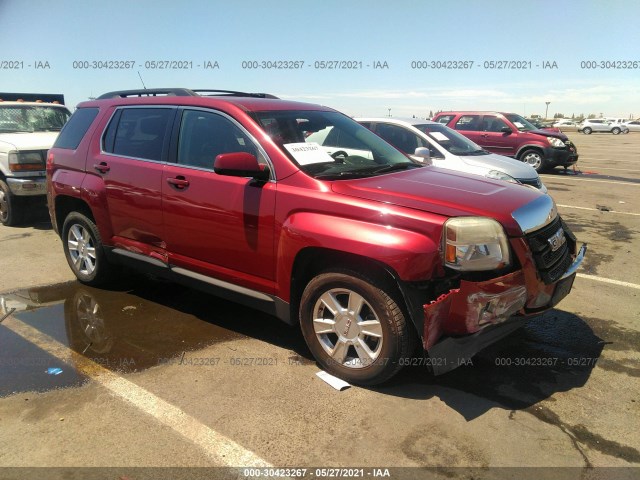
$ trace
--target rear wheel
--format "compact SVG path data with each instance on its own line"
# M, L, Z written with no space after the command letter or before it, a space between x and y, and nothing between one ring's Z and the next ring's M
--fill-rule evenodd
M617 135L621 133L621 129L617 127L614 127L611 132L615 135Z
M302 331L307 344L319 364L328 372L352 384L373 385L386 381L398 372L402 365L402 359L412 354L415 343L415 334L409 327L402 311L389 293L371 281L353 272L330 272L318 275L308 283L302 296L300 306L300 319Z
M545 162L542 154L537 150L529 149L522 153L520 160L534 168L537 172L541 172L545 167Z
M23 209L21 207L19 198L12 194L6 182L0 179L0 223L7 226L14 226L19 224L23 221L24 213Z
M62 231L62 238L65 255L68 263L76 277L83 283L95 286L107 284L113 277L115 268L108 261L105 255L99 231L93 221L82 213L72 212L66 217Z

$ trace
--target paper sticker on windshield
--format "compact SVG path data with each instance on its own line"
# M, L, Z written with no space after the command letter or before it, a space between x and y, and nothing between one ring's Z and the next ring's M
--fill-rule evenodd
M447 136L440 132L430 132L430 134L435 140L440 141L450 141L450 140Z
M307 143L303 142L299 143L293 143L285 144L284 146L291 154L300 165L306 165L320 163L333 162L334 159L322 149L318 143L312 142Z
M523 124L519 122L513 122L514 124L518 129L523 128L524 128L524 124Z

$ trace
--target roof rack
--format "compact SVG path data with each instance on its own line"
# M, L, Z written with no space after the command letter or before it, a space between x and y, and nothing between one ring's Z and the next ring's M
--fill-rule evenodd
M156 88L154 89L122 90L109 92L97 97L98 100L105 99L136 97L163 96L226 96L249 97L277 99L279 97L265 93L251 93L227 90L207 89L194 89L194 90L183 88Z
M264 98L277 99L279 98L271 94L263 93L252 93L236 91L212 89L194 89L192 91L202 96L230 96L249 97Z

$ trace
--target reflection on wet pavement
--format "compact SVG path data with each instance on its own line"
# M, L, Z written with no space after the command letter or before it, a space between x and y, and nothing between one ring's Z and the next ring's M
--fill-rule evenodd
M113 291L91 288L76 282L31 289L3 296L2 310L16 309L14 317L107 369L123 373L140 371L166 362L187 352L243 336L242 332L269 324L270 337L295 337L295 330L268 316L232 303L172 284L158 283L145 278L138 278L135 287L125 291ZM53 388L76 386L86 381L86 377L20 337L0 324L0 397L20 391L44 391Z

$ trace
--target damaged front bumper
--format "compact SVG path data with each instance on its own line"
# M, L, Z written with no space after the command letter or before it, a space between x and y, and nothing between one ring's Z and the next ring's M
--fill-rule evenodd
M459 287L448 292L429 304L423 305L424 317L423 346L429 357L435 375L439 375L464 364L479 351L502 338L526 323L532 315L538 314L556 305L570 292L577 270L582 262L586 251L586 245L583 245L572 263L559 280L554 285L545 285L526 276L523 269L497 278L481 282L461 281Z

